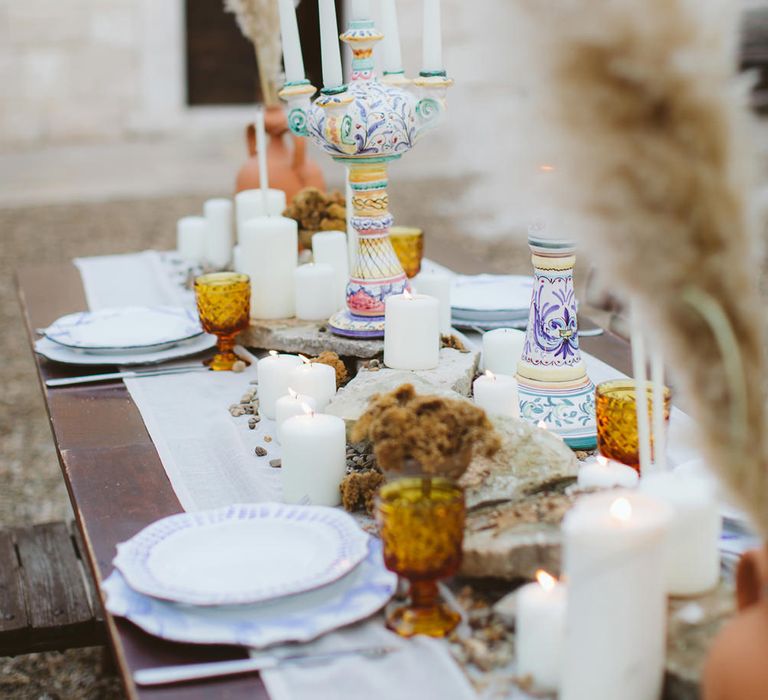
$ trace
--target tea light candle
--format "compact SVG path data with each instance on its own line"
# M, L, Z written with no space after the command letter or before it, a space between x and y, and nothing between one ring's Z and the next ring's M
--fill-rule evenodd
M276 189L266 189L266 208L265 204L265 196L260 188L240 191L235 196L235 212L237 235L237 241L241 242L243 224L250 219L265 216L281 216L286 207L286 197L284 191Z
M406 370L423 370L436 368L439 362L440 340L440 326L439 301L433 297L422 295L413 295L407 291L403 294L386 297L385 306L384 362L387 367Z
M482 335L482 351L484 368L498 374L513 376L517 375L517 367L521 357L525 341L525 332L516 329L502 328L488 331Z
M307 412L307 408L312 411L316 411L316 401L311 396L296 393L293 389L289 387L288 394L277 399L276 406L276 438L278 443L282 443L282 427L286 420L297 415L302 415Z
M666 505L643 494L631 491L611 491L582 497L566 515L562 525L564 573L568 586L563 672L559 698L563 700L582 700L594 698L620 698L624 700L657 700L661 693L666 646L666 624L667 606L663 566L665 533L672 515Z
M717 585L720 575L719 543L721 531L721 519L718 506L715 483L710 478L688 474L678 474L674 472L646 474L640 481L640 491L667 503L673 511L672 521L667 535L665 561L667 593L676 596L692 596L711 590Z
M260 414L269 419L276 419L276 403L279 398L287 394L290 386L289 377L290 371L303 363L297 355L278 354L272 350L269 355L259 360L257 364L257 369L259 408Z
M297 82L305 79L305 72L295 9L294 0L279 0L279 13L281 37L285 70L285 76L286 82Z
M426 72L443 71L441 33L441 21L440 0L424 0L423 9L423 48L422 71Z
M232 259L233 235L233 206L231 200L223 198L208 199L204 204L204 214L207 225L207 232L204 249L206 263L217 269L225 269Z
M246 221L242 226L239 260L240 270L251 277L251 317L258 319L272 319L293 317L295 313L294 271L298 262L298 230L296 221L286 217L258 217Z
M473 385L474 400L477 405L491 415L504 415L519 418L519 407L518 386L517 382L512 376L498 375L486 370L485 374L474 380Z
M306 358L300 356L302 363L292 368L288 376L289 386L299 393L312 396L316 403L316 410L323 411L330 401L336 395L336 373L333 367L319 363L312 363Z
M421 272L413 281L413 286L418 293L427 295L438 299L440 306L440 329L441 333L448 334L452 333L451 318L451 302L450 298L451 286L451 277L444 273Z
M595 459L586 461L580 466L578 474L578 486L583 489L598 488L612 488L616 487L629 488L634 488L640 479L636 470L626 465L608 459L599 454Z
M321 49L323 88L337 88L343 84L343 78L339 42L335 4L335 0L318 0L319 17L321 41Z
M288 503L308 503L313 505L336 506L341 502L339 486L346 472L346 434L344 421L338 416L313 413L288 418L282 425L282 460L283 498Z
M312 247L314 262L329 265L334 269L334 285L336 289L336 310L343 308L346 304L346 291L349 278L349 258L346 233L338 231L327 231L315 233L312 238Z
M205 239L207 235L207 224L205 218L198 216L189 216L181 218L177 222L177 251L185 260L196 263L203 263L205 256Z
M337 310L337 294L336 279L333 268L329 265L309 263L298 267L294 271L296 317L305 320L322 320L326 319Z
M546 572L539 570L536 575L537 582L528 584L520 588L516 597L516 644L517 664L516 675L530 678L535 691L543 693L555 692L558 688L561 674L562 654L565 632L566 588Z

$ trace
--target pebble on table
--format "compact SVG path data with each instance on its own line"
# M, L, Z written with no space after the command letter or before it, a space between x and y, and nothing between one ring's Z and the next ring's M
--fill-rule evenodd
M263 457L267 455L268 451L262 446L257 446L254 450L255 454L259 457Z

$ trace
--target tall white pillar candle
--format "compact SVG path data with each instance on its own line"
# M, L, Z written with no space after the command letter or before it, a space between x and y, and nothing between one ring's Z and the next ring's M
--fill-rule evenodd
M207 226L206 221L203 217L197 216L189 216L181 218L177 222L177 251L184 259L191 262L200 263L204 262L205 254L205 239L207 235Z
M451 277L445 273L431 272L422 272L412 281L414 289L420 294L423 294L437 298L440 305L440 327L441 333L450 334L452 330L451 321L451 301L450 297L451 289Z
M297 355L279 354L272 352L267 356L260 359L257 364L258 395L259 401L259 411L264 417L275 420L276 416L276 404L278 399L288 394L288 390L291 386L289 379L290 371L303 363Z
M637 492L619 490L583 496L566 515L562 527L564 542L564 573L568 586L563 674L559 700L589 700L615 698L626 700L658 700L662 689L666 643L666 598L663 565L664 537L672 514L666 505Z
M343 79L335 4L334 0L318 0L320 31L323 84L323 88L333 88L340 87L343 83Z
M341 501L339 486L346 472L346 435L344 421L339 417L316 413L291 417L282 425L282 460L283 498L288 503L306 503L314 505L337 506Z
M518 385L515 378L507 375L497 375L487 370L486 373L474 380L473 385L474 403L491 415L503 415L519 418L519 408Z
M640 491L667 503L671 507L673 514L665 545L666 553L665 561L667 594L679 596L688 596L700 594L712 589L717 585L720 575L719 543L721 530L721 521L714 482L707 477L666 472L643 476L640 482Z
M305 74L300 39L295 9L294 0L279 0L279 12L281 36L286 82L297 82L305 79Z
M296 392L313 397L317 405L316 410L323 411L336 393L336 373L334 368L324 364L306 361L291 370L288 377L290 387Z
M288 394L279 398L276 403L275 415L276 427L276 438L278 443L282 444L282 427L286 420L294 416L306 414L308 409L315 412L317 407L313 397L303 394L298 394L289 387Z
M240 242L242 225L249 219L265 216L281 216L286 207L286 197L284 191L270 188L267 192L267 205L265 210L262 192L258 189L242 190L235 195L235 211L237 235L238 242Z
M562 653L565 634L566 587L541 569L537 574L537 582L525 585L518 590L516 598L516 649L517 661L516 676L521 677L529 677L535 692L548 693L557 691L561 675Z
M423 48L422 71L426 72L443 71L441 28L441 21L440 0L424 0L423 9Z
M208 264L217 269L225 269L232 260L233 236L233 206L231 200L223 198L208 199L204 204L204 213L208 229L205 241L205 259Z
M415 370L433 369L439 365L440 335L439 301L433 297L422 295L413 295L407 292L403 294L386 297L385 311L384 364L392 369Z
M581 463L579 468L577 480L578 486L583 489L600 489L620 487L625 488L633 488L637 486L639 478L636 470L623 464L608 459L601 455Z
M326 319L338 310L336 279L333 268L329 265L321 263L310 263L297 267L294 271L296 317L305 320L322 320Z
M312 238L312 246L314 263L330 265L334 271L334 278L336 310L344 308L346 304L346 291L349 278L349 268L347 242L347 236L342 231L327 231L315 233Z
M485 332L482 337L482 345L483 367L495 373L513 376L517 373L517 367L521 357L525 340L525 332L516 329L502 328Z
M382 5L382 29L384 36L382 43L384 56L384 71L388 73L398 73L403 70L401 52L401 48L397 15L396 0L383 0Z
M294 271L298 263L298 230L296 221L286 217L258 217L246 221L243 226L240 248L240 269L251 277L251 317L258 319L272 319L293 317L295 313Z

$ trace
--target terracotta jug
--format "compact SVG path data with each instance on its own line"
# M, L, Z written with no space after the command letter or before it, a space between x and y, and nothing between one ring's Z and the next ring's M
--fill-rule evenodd
M268 136L267 164L270 187L285 191L288 204L294 195L304 187L313 186L325 191L325 182L319 166L306 156L306 140L291 133L292 151L287 145L285 136L289 131L286 116L282 106L272 106L265 109L265 130ZM252 123L246 127L246 140L249 158L239 171L236 182L236 192L248 189L254 189L260 186L255 127Z
M703 674L703 700L766 700L768 696L768 598L765 593L768 585L768 550L764 549L746 552L740 560L736 575L736 594L739 613L719 633L712 645Z

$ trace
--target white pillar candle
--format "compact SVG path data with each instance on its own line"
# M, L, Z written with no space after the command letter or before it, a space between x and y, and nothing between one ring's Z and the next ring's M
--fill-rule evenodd
M522 354L526 335L524 331L507 328L502 328L485 332L482 337L483 368L499 374L504 374L512 376L516 375L518 363Z
M241 230L244 223L250 219L265 216L281 216L286 207L286 197L284 191L276 189L267 189L267 205L265 211L263 193L258 189L242 190L235 195L235 212L237 235L237 241L241 242Z
M448 274L435 272L422 272L412 281L414 289L419 293L434 297L438 299L440 306L440 327L441 333L448 334L452 333L451 318L451 301L450 297L451 289L451 278Z
M350 19L356 21L363 20L367 20L371 18L370 0L352 0L351 7Z
M565 633L566 587L541 569L537 574L537 582L525 585L518 590L516 598L516 651L517 661L516 676L521 677L529 677L534 690L541 693L550 693L558 690L561 672L562 654Z
M312 411L316 411L316 401L311 396L296 393L293 389L289 387L288 394L277 399L275 412L276 430L276 438L278 443L282 444L283 440L282 435L282 427L286 420L297 415L302 415L307 412L307 408Z
M318 0L320 30L321 40L321 49L323 84L323 88L333 88L340 87L343 83L343 78L339 42L339 35L334 0Z
M240 248L240 269L251 277L251 317L258 319L272 319L293 317L295 313L294 271L298 263L298 230L296 221L286 217L258 217L246 221L242 228Z
M433 369L439 365L440 336L439 301L433 297L422 295L412 295L406 291L404 294L388 296L385 302L385 319L384 362L386 366L394 369L415 370Z
M303 363L293 368L289 374L289 386L299 393L311 396L316 401L316 411L323 411L336 393L336 373L334 368L326 364L308 362L305 357Z
M474 380L473 385L473 393L475 404L491 415L504 415L519 418L519 408L518 385L515 378L507 375L498 375L486 370L485 374Z
M312 246L314 263L330 265L334 271L335 301L337 310L346 307L346 291L349 278L349 262L347 244L347 237L344 232L336 231L316 232L312 238Z
M634 488L640 479L636 470L623 464L608 459L599 454L596 458L586 461L580 465L578 473L578 487L585 489L596 489L620 487L625 488Z
M423 48L422 71L426 72L443 71L441 31L441 21L440 0L424 0L423 11Z
M305 320L325 320L338 310L336 278L333 268L329 265L321 263L310 263L297 267L294 271L296 317Z
M259 409L260 414L269 419L275 420L276 416L276 403L279 398L288 394L288 390L291 385L289 379L290 372L297 366L302 364L301 359L296 355L278 354L273 351L268 356L260 359L257 364L257 370Z
M673 516L666 540L666 555L665 560L667 591L669 595L684 596L697 595L713 589L719 581L720 571L719 543L721 530L721 520L717 500L715 483L710 479L705 477L667 472L644 476L640 482L640 491L667 503L672 508Z
M661 692L665 661L667 604L663 571L664 537L672 514L665 504L633 491L612 491L582 497L566 515L562 525L564 573L568 586L563 674L560 690L560 700L585 700L616 698L624 700L658 700Z
M197 216L189 216L181 218L177 222L177 252L186 260L197 263L202 263L205 258L205 239L207 235L207 226L206 221L203 217Z
M295 9L294 0L279 0L279 12L282 48L284 61L286 82L297 82L305 79L305 74L300 40Z
M231 200L223 198L208 199L204 204L204 213L208 228L205 240L205 257L206 263L217 269L225 269L232 260L233 234L233 206Z
M341 501L339 486L346 472L346 435L344 421L339 417L316 413L293 416L286 420L282 427L282 461L283 497L287 503L305 503L314 505L337 506Z
M384 57L384 71L388 73L398 73L403 70L401 52L401 48L397 15L396 0L383 0L382 7L382 27L384 38L382 42Z

